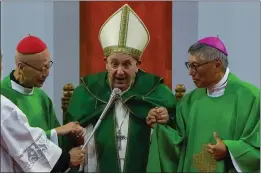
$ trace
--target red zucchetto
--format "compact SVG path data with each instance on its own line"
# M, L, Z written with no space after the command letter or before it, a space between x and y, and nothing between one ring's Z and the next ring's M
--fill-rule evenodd
M45 43L39 38L38 37L29 35L30 36L28 36L24 38L18 43L17 47L17 51L21 54L33 54L40 53L47 49L47 47Z

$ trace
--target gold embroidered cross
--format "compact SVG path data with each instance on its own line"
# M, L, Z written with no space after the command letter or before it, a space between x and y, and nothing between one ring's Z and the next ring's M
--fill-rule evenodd
M209 172L207 173L215 172L216 170L217 165L217 161L215 160L214 156L210 154L207 150L207 145L203 145L202 147L202 151L201 152L197 154L193 154L193 167L194 167L198 169L198 172Z

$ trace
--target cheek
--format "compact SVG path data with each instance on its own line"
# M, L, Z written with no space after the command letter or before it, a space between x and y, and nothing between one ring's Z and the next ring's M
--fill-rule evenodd
M36 74L36 73L31 71L26 73L28 74L26 76L29 81L33 81L34 82L42 77L41 76L40 74Z
M206 82L208 79L209 74L207 73L205 72L207 71L199 71L196 76L197 76L197 77L201 82L202 83Z
M108 70L107 68L109 78L113 78L115 76L116 72L116 70L114 69L109 68Z
M132 69L131 71L127 71L129 72L127 73L129 78L134 78L136 75L136 69Z

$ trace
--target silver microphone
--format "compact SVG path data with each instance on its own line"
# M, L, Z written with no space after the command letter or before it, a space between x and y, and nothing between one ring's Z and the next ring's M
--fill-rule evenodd
M103 120L111 106L113 106L113 105L117 99L119 99L122 92L119 88L114 88L111 94L110 98L108 102L99 119L95 125L91 133L86 141L82 147L82 151L84 149L89 142L92 137L97 129L100 125L102 120ZM82 171L83 169L83 165L81 165L79 169L79 171ZM68 168L65 173L70 172L68 171L72 168Z
M117 88L114 88L112 92L109 100L99 119L93 129L93 130L83 146L82 148L83 150L88 143L95 132L99 126L102 120L103 120L107 113L110 107L114 104L116 100L120 98L121 92L121 90Z

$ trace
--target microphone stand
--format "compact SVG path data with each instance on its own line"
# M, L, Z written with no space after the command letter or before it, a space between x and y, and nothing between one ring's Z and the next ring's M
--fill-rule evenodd
M118 94L116 94L112 93L111 101L110 99L106 106L99 119L95 125L95 128L94 126L93 130L86 141L82 147L82 150L85 149L86 145L87 145L97 129L100 125L102 121L106 115L111 106L113 105L116 100L117 99L121 96ZM81 165L79 169L79 171L82 171L83 169L83 165ZM65 172L66 173L68 173L71 169L72 168L68 168Z

